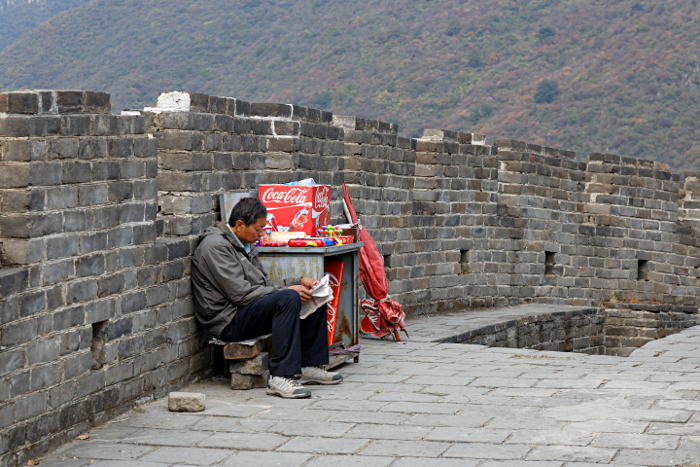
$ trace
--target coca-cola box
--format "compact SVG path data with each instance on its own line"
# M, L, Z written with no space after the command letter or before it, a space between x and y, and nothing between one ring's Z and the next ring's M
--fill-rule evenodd
M281 232L303 232L308 236L316 237L318 228L330 224L331 214L331 185L304 186L274 185L260 185L258 197L268 210L266 229Z

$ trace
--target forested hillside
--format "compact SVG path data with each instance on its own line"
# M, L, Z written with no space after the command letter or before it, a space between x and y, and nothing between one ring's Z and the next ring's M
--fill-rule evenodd
M669 162L675 170L700 169L700 8L697 1L511 0L279 0L178 0L93 0L43 23L0 52L0 88L80 88L111 91L115 110L153 105L159 91L182 89L243 98L252 101L292 102L329 109L336 113L372 117L399 123L404 136L419 136L425 126L482 132L489 137L509 137L577 151L581 156L597 150Z
M0 51L8 46L19 37L26 32L31 31L36 25L53 17L61 12L79 6L88 0L0 0Z

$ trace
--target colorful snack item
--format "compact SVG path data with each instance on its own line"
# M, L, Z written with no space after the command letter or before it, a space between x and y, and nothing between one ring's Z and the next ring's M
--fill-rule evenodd
M332 239L323 237L310 237L306 238L298 238L289 240L289 247L326 247L335 245L336 241Z

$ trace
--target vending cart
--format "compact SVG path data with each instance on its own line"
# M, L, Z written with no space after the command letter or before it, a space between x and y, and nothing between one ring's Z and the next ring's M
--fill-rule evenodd
M341 291L337 308L337 320L331 335L332 347L339 349L349 349L359 345L359 249L364 243L349 243L349 244L326 247L258 247L259 259L272 280L281 280L285 278L302 276L320 279L332 266L342 264L342 277L337 279L340 284ZM359 362L359 348L356 352L341 350L331 353L330 362L326 369L334 367L351 360Z

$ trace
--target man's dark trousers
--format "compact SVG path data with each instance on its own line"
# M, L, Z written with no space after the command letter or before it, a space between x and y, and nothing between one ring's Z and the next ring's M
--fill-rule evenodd
M327 311L325 304L305 319L300 320L301 298L295 290L286 289L263 297L237 310L232 321L222 332L221 339L230 342L246 340L272 333L273 339L274 357L270 359L270 371L273 376L289 376L300 374L302 367L324 365L328 363Z

